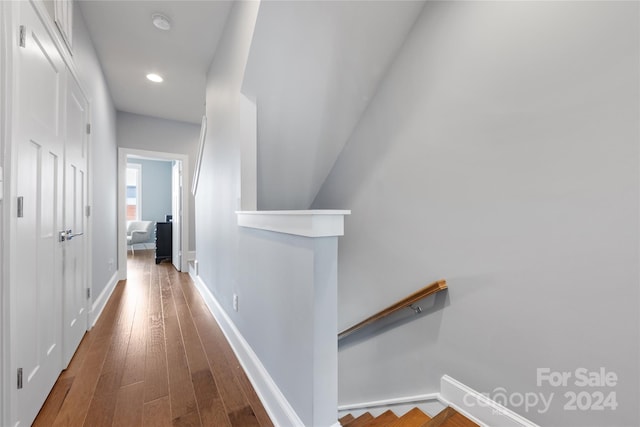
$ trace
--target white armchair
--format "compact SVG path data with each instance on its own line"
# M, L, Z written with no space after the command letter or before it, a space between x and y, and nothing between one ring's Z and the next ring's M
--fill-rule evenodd
M133 254L134 250L133 244L142 243L148 242L151 238L154 227L154 221L129 221L127 224L127 246L131 248Z

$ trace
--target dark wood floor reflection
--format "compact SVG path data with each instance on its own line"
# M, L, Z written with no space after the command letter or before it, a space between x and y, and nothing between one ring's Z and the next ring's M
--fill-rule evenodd
M62 373L35 421L36 426L273 426L268 416L215 320L208 310L187 274L177 272L170 263L155 264L152 251L136 251L135 255L129 255L129 279L119 283L95 327L86 334L68 369Z

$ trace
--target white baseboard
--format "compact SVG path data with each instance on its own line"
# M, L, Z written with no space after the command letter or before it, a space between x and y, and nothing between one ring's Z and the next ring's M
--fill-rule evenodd
M441 379L441 384L440 399L447 404L482 426L501 427L540 427L532 422L476 391L448 376L444 375Z
M243 337L235 325L199 276L195 276L193 280L195 285L209 309L217 321L248 377L267 412L275 426L298 427L304 427L303 423L282 393L250 346Z
M188 273L194 282L194 284L197 280L197 278L199 273L198 266L198 261L196 260L192 260L194 261L189 261L188 266L189 264Z
M374 417L379 415L387 410L392 410L396 415L400 416L412 409L412 408L417 407L427 414L432 416L438 413L446 407L439 399L439 393L425 394L401 397L366 402L341 405L338 408L338 416L340 417L349 413L356 417L366 412L370 412Z
M94 326L101 314L114 289L118 282L118 272L115 272L103 290L97 298L93 302L91 310L89 314L90 319L90 329Z
M188 251L187 254L187 261L190 262L195 260L196 258L196 251Z
M399 404L411 403L415 403L438 400L439 396L439 393L433 393L429 394L426 394L411 396L379 400L360 403L341 405L338 408L339 411L347 411L355 409L360 409L391 406Z

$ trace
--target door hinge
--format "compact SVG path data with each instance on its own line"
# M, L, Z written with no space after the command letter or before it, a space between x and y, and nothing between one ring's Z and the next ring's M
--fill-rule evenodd
M19 30L19 45L20 47L25 48L26 46L26 28L24 25L20 25Z
M17 389L22 389L23 387L23 368L18 368L17 371Z
M85 215L86 217L90 217L91 213L91 206L87 205L85 209Z
M22 218L24 215L23 196L19 196L17 199L17 216L18 218Z
M86 289L87 299L90 299L91 297L91 289L89 288Z
M86 125L86 132L87 134L91 134L91 125L92 124L88 123Z

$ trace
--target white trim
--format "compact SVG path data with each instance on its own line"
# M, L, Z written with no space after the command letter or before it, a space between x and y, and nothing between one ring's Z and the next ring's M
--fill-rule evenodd
M411 396L387 399L359 403L340 405L338 407L338 412L356 410L370 408L374 408L391 406L401 404L440 401L440 397L439 393L429 393L431 394L426 394Z
M12 47L15 42L15 31L8 30L13 27L13 2L3 2L0 5L0 144L3 173L2 191L3 200L7 194L12 194L8 191L11 181L10 176L11 170L10 165L11 154L10 150L12 114L12 70L13 64ZM10 381L5 381L5 378L10 378L10 335L9 276L9 268L10 264L8 255L9 245L8 235L10 224L8 217L10 203L5 202L0 204L2 211L0 215L1 224L0 239L1 243L0 254L0 325L0 425L9 425L10 419L11 397Z
M90 318L90 329L94 326L101 314L106 304L113 292L118 282L118 272L115 272L103 290L98 297L94 301L92 305L91 310L89 314Z
M194 259L194 260L189 262L189 266L188 273L194 282L195 283L197 279L198 273L199 275L198 268L198 261Z
M196 251L188 251L186 252L187 256L187 262L195 261L196 257Z
M351 210L306 210L286 211L282 211L240 211L236 212L238 225L244 227L253 228L307 237L319 237L344 236L344 216L350 214Z
M338 418L351 413L355 418L367 412L371 413L374 417L379 415L388 410L390 410L400 417L409 411L414 408L418 408L428 415L433 416L446 408L446 404L441 401L439 397L439 393L424 394L372 401L355 404L340 405L338 408Z
M273 423L277 426L304 427L303 423L271 377L253 350L243 337L233 322L216 300L200 277L194 277L194 283L210 311L217 321L249 379ZM338 422L331 427L339 426Z
M89 209L89 214L86 218L85 229L86 236L85 275L87 286L91 291L91 295L93 295L93 264L92 260L93 252L93 232L94 228L93 215L91 211L93 204L93 171L92 167L93 155L93 142L92 133L85 134L86 140L86 172L87 176L86 187L86 201L84 209ZM91 299L85 300L85 309L87 310L86 329L89 330L92 328L91 317ZM93 112L91 100L85 94L85 99L87 103L86 119L88 124L92 124L92 116ZM74 79L79 83L74 74L72 73ZM85 210L84 215L88 214Z
M197 155L194 166L194 173L192 179L192 185L191 192L194 197L196 196L199 178L200 170L206 137L207 123L207 118L204 114L201 121L201 127Z
M454 379L446 375L441 378L441 386L440 396L441 400L460 412L475 422L482 426L519 427L539 427L538 425L530 421Z

